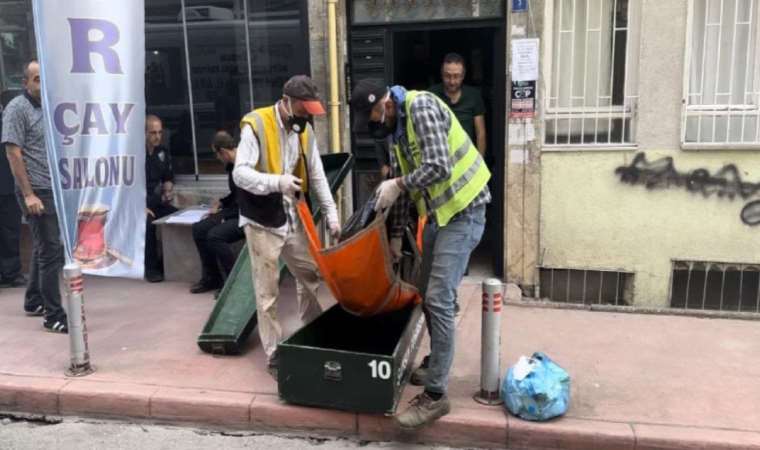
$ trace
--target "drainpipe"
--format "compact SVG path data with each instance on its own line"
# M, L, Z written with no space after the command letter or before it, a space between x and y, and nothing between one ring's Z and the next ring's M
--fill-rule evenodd
M329 110L329 118L331 130L330 137L330 152L337 153L340 149L340 110L337 55L337 32L336 9L338 0L327 0L328 16L328 49L329 67L330 89L330 99L328 104Z
M330 99L328 105L329 109L330 135L330 153L339 153L341 145L340 132L340 110L338 68L337 45L337 26L336 11L338 0L327 0L328 18L328 51L329 67L330 89ZM342 217L343 205L343 200L342 189L338 189L336 202L339 216Z

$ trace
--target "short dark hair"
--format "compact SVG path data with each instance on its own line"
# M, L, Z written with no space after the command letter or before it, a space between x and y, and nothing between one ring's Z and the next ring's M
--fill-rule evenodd
M212 143L212 147L216 153L224 149L232 149L236 148L236 144L234 138L230 134L230 133L224 130L220 130L215 133Z
M37 60L36 59L32 59L24 65L23 72L23 78L27 80L28 80L29 76L29 67L33 64L39 64Z
M465 60L460 54L452 52L445 55L443 61L442 65L445 64L453 64L451 63L461 64L464 68L465 66Z

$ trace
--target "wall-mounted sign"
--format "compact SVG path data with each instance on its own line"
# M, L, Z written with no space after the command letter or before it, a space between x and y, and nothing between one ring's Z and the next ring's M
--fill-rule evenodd
M512 118L533 118L535 114L536 85L535 81L513 81L511 84L511 101L509 117Z
M528 0L512 0L512 12L522 12L527 10L528 4Z
M511 45L512 53L511 58L512 80L517 81L529 81L538 79L539 55L539 39L535 38L528 38L524 39L513 39Z

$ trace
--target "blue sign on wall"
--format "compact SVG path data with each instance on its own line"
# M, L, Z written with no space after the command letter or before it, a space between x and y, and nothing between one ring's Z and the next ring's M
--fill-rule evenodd
M512 12L515 12L526 11L528 6L528 0L512 0Z

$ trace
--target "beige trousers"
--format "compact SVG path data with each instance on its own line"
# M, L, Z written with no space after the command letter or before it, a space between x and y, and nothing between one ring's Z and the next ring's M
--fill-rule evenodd
M299 317L303 324L307 324L321 314L322 310L317 300L317 290L319 283L317 267L308 251L308 244L303 228L299 226L296 230L283 237L262 228L245 224L244 230L251 263L251 267L257 310L259 335L268 360L272 360L278 344L283 338L282 328L277 316L277 301L279 293L279 282L278 259L281 257L297 281L297 296Z

